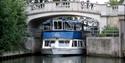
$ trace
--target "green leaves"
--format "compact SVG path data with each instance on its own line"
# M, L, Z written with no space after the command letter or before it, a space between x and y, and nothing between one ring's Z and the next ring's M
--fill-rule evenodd
M121 3L125 0L109 0L109 2L111 6L116 5L122 4Z
M111 37L115 37L119 36L119 29L117 27L113 27L108 25L107 27L106 25L100 35L103 36Z
M110 4L113 5L118 5L119 4L118 0L110 0Z
M22 45L22 39L25 34L25 30L26 26L25 22L26 18L25 11L25 1L23 0L0 0L0 50L9 51L18 50L22 48L21 43Z
M119 2L121 5L124 1L125 0L120 0Z

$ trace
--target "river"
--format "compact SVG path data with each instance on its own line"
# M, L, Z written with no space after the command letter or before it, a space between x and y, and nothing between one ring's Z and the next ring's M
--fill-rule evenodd
M125 60L124 59L116 58L107 58L95 57L91 57L77 56L60 56L62 57L58 56L27 56L29 57L25 57L13 59L1 61L0 63L125 63Z

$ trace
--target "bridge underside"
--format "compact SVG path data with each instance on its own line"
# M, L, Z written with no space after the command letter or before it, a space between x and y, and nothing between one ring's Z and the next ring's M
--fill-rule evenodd
M86 20L90 22L99 22L97 20L91 17L84 16L74 15L51 15L53 16L48 16L36 18L29 21L28 24L30 26L34 28L37 28L41 23L46 21L46 20L60 16L71 16L76 19L79 20L77 19L82 19Z
M71 12L67 11L61 11L57 12L52 12L38 13L34 13L30 14L32 15L28 14L27 24L28 23L33 20L36 19L43 18L47 18L45 17L50 18L57 16L78 16L89 17L95 20L100 21L99 17L100 19L100 14L92 13L79 12L69 11Z
M98 21L90 17L83 16L73 15L55 15L51 16L43 17L31 20L28 24L28 29L30 29L30 31L31 31L33 35L37 32L41 32L40 29L41 24L49 19L55 18L61 16L65 16L66 17L70 16L75 20L81 21L81 23L85 24L92 27L93 26L97 26L98 28L99 24Z

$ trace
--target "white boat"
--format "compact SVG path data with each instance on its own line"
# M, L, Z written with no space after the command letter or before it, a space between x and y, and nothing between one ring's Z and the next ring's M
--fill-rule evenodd
M84 37L85 39L83 32L82 28L83 29L81 22L77 20L62 20L64 19L60 20L62 19L56 20L52 19L50 20L49 20L45 22L44 21L42 25L43 27L43 32L41 33L42 35L41 34L42 38L42 42L41 53L44 54L83 54L85 51L85 42Z
M74 39L70 40L64 39L53 39L49 40L51 39L47 40L48 39L44 40L43 41L41 53L42 51L42 54L69 54L67 55L72 54L83 54L85 51L85 43L81 40Z

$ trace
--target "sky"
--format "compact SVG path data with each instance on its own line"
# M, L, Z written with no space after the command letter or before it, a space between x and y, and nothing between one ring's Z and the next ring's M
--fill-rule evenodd
M90 2L94 3L98 2L98 3L102 4L109 1L110 0L90 0ZM80 0L83 1L87 1L85 0Z

